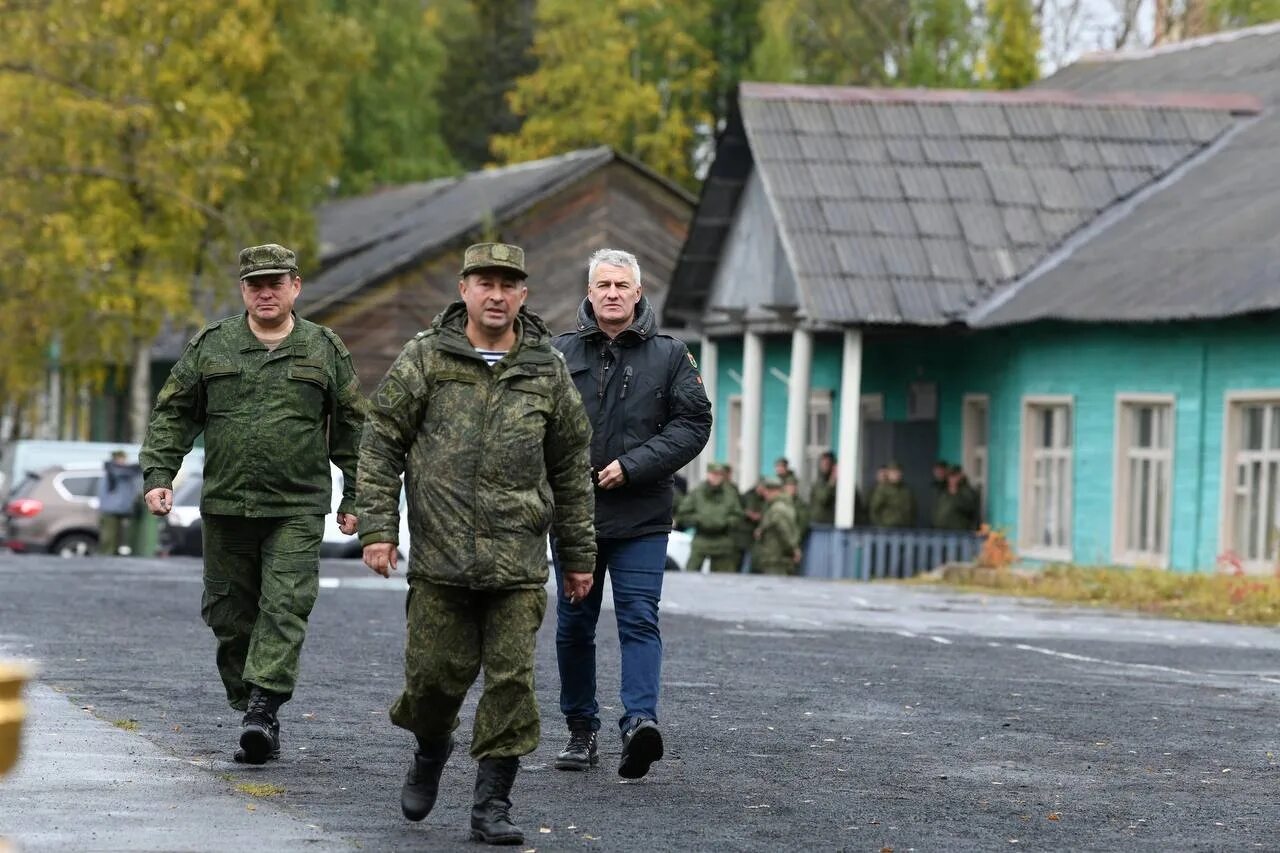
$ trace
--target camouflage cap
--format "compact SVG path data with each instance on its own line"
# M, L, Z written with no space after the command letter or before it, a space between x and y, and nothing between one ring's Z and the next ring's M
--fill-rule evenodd
M717 462L710 462L706 467L707 473L726 473L727 467L725 464Z
M239 279L244 279L264 275L274 275L297 272L297 262L295 252L281 245L272 243L244 248L239 254Z
M776 477L764 477L761 482L762 486L767 489L782 489L782 482Z
M492 268L508 269L518 273L522 278L527 277L524 262L524 251L521 247L502 243L481 243L469 246L465 251L463 264L460 275L464 276L479 269Z

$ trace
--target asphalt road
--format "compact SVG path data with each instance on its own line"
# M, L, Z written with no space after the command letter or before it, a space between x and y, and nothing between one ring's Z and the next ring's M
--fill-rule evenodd
M550 765L565 736L557 711L552 616L540 636L538 679L545 740L525 761L513 797L529 850L653 850L1280 850L1280 631L1180 623L887 586L733 576L669 575L663 621L666 656L661 714L668 753L645 780L624 784L615 773L620 744L607 725L599 770L585 774L557 773ZM214 797L244 805L244 827L221 812L215 822L200 809L170 808L155 819L191 829L193 849L245 849L243 832L261 831L264 849L475 850L466 830L475 763L465 754L476 695L464 707L461 744L445 773L441 800L424 824L409 824L399 816L398 793L412 738L389 724L385 712L400 687L404 620L402 584L382 581L352 563L329 562L304 653L302 684L282 715L284 759L263 769L231 764L239 717L226 707L213 665L213 638L199 619L199 565L197 561L87 560L0 556L0 656L32 657L41 666L41 682L104 721L136 720L130 734L101 721L102 731L179 762ZM27 835L27 849L93 849L92 835L74 838L76 827L109 826L112 811L78 801L74 760L46 775L39 808L57 810L71 835ZM17 777L0 784L0 833L23 843L38 806ZM601 621L600 685L606 715L616 714L617 646L612 613ZM285 792L268 800L235 790L244 781L279 784ZM154 837L139 833L124 847L161 849ZM39 713L28 729L41 738Z

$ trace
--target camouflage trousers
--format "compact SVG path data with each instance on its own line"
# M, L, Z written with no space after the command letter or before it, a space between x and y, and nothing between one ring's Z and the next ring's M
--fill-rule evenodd
M534 658L536 635L546 610L547 596L544 588L485 591L434 584L412 578L407 604L406 688L390 710L391 722L425 740L445 737L459 725L458 711L483 666L484 684L476 713L470 754L477 759L515 757L533 753L540 741L540 720L534 689Z
M128 536L132 529L133 520L131 516L102 513L99 522L99 553L103 555L117 556L120 546L129 544Z
M709 547L700 541L699 537L695 536L691 548L689 559L686 567L686 571L699 572L705 559L710 559L710 571L717 573L738 572L741 561L739 552L730 544L727 548L722 541L716 541Z
M291 697L297 680L300 655L308 619L318 593L318 563L324 520L321 515L303 515L275 518L250 518L207 514L202 517L204 572L203 619L217 637L216 663L231 707L244 711L253 686Z

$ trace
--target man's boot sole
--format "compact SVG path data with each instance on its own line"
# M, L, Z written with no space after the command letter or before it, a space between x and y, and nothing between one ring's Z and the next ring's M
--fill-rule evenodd
M251 726L242 730L240 737L240 746L244 753L244 762L251 765L262 765L268 761L273 751L273 744L270 732L265 729L255 726Z
M588 761L584 762L576 759L557 758L554 763L555 769L569 771L586 771L599 764L599 756L597 752L591 756Z
M473 841L478 841L492 845L516 845L525 843L523 834L512 834L490 835L485 833L481 830L472 828L471 833L471 837Z
M624 753L618 772L621 777L629 779L639 779L647 774L652 764L663 757L664 750L660 732L652 728L642 728L636 732Z

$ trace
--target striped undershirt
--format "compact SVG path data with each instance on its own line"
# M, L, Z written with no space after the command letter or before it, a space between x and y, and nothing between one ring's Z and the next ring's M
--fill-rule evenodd
M492 367L507 354L507 351L499 351L483 349L476 349L477 353L483 358L490 367Z

